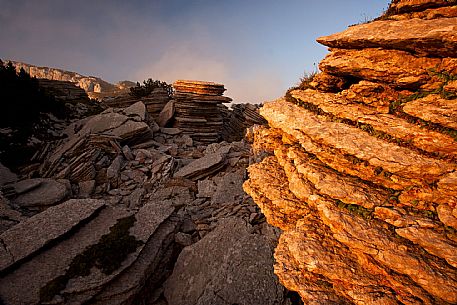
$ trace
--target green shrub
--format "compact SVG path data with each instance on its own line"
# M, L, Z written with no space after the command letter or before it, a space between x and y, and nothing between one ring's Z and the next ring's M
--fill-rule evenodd
M141 85L138 81L135 87L131 87L130 90L130 95L139 98L148 96L153 90L157 88L161 88L165 89L169 97L171 98L173 91L172 85L168 84L165 82L157 80L152 80L150 77L148 80L143 81L143 85Z

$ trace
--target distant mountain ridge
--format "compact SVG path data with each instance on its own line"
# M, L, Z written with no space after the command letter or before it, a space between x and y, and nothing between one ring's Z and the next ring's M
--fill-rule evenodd
M112 84L98 77L92 76L87 76L74 72L61 69L39 66L12 60L6 60L6 62L11 61L18 71L22 68L33 77L44 79L67 81L74 83L81 88L84 89L91 98L100 98L108 95L119 94L127 91L130 87L135 86L135 83L130 81L122 81L116 84Z

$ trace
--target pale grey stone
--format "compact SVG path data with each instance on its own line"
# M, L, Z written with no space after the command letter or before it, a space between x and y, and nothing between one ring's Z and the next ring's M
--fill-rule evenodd
M180 169L179 171L175 173L174 177L182 177L187 178L193 180L198 180L206 177L220 170L225 164L225 155L217 153L212 153L206 155L203 157L194 161Z
M175 112L174 101L172 100L170 100L164 107L160 113L158 117L158 118L157 122L160 127L165 127L168 122L173 118Z
M239 304L244 305L266 305L281 304L283 300L283 288L273 272L273 247L265 237L249 233L249 227L240 219L232 218L221 221L214 231L206 234L204 238L191 246L184 248L179 257L172 274L164 285L164 293L169 305L208 305L212 304L225 305Z
M32 254L53 240L61 236L88 218L105 205L103 201L90 199L71 199L62 204L50 208L18 224L0 235L0 239L13 259L12 261L2 261L0 267L1 271L13 263L26 257Z
M142 101L135 103L128 107L124 109L123 108L123 113L128 116L134 116L138 117L141 121L144 121L146 118L147 112L146 107Z

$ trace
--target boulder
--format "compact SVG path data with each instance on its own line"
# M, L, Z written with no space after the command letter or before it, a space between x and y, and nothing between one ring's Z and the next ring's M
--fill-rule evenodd
M223 305L242 304L263 304L280 304L283 300L283 289L273 273L273 267L272 246L264 236L249 233L249 227L241 220L233 218L221 221L216 229L194 245L187 247L181 252L172 274L165 283L164 293L169 305L190 304L219 304Z
M172 100L167 103L159 114L157 122L160 127L165 127L169 121L173 118L175 111L174 103L176 103Z

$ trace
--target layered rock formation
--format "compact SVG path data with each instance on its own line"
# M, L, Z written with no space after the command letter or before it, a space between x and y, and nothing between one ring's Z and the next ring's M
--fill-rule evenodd
M249 167L249 179L243 186L261 208L268 222L284 230L275 253L275 272L287 288L298 292L306 304L457 304L457 146L455 81L457 76L457 24L455 1L393 1L385 15L370 23L353 26L341 33L319 38L319 42L330 47L330 53L319 65L322 72L307 84L308 89L290 90L285 97L264 105L260 112L271 126L254 129L254 150L258 163Z
M173 85L175 90L174 97L176 101L174 105L174 127L180 128L186 134L192 137L193 139L203 143L213 143L218 141L221 137L223 125L223 120L219 105L225 103L232 101L232 99L227 97L222 96L225 90L224 85L210 82L194 81L178 80Z

